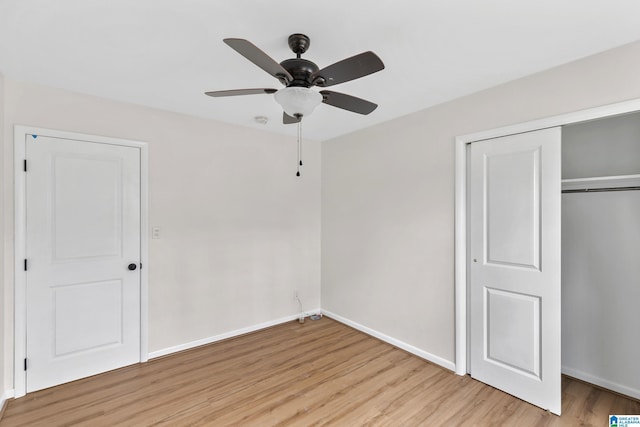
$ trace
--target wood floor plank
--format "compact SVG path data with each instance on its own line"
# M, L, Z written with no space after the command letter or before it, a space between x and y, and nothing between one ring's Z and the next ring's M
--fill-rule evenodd
M640 402L598 388L570 378L563 378L563 416L558 417L466 376L462 377L328 318L319 321L291 322L254 333L186 351L30 394L25 397L7 402L0 426L88 426L300 426L494 426L499 425L550 426L606 425L609 414L640 414Z

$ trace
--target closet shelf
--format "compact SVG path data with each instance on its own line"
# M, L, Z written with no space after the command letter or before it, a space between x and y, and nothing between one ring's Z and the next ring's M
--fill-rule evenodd
M562 191L570 190L587 191L601 189L620 189L630 187L640 187L640 174L633 175L628 175L610 176L570 179L562 179Z

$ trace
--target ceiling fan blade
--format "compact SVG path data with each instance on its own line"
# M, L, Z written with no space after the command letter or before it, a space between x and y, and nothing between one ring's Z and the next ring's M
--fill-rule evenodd
M385 68L381 59L371 51L368 51L343 60L326 67L318 71L311 76L311 80L316 85L322 87L327 87L352 80L377 72Z
M342 93L324 90L319 92L323 95L323 103L339 108L361 114L366 115L377 109L377 104L371 102L366 100Z
M297 123L301 121L301 118L294 117L290 116L284 112L283 113L283 124L292 124Z
M229 38L222 40L229 46L235 50L247 59L265 71L285 84L290 82L294 79L289 72L273 59L252 43L244 39Z
M206 95L214 97L218 97L237 96L242 95L265 94L272 94L278 91L276 89L262 88L256 88L254 89L243 89L229 90L215 91L205 92Z

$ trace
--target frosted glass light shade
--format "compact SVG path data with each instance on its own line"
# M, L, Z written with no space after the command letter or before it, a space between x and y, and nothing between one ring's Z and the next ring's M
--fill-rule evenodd
M297 115L306 116L312 113L316 106L322 102L323 97L320 93L305 87L286 87L279 90L274 94L275 99L283 108L286 114L292 117Z

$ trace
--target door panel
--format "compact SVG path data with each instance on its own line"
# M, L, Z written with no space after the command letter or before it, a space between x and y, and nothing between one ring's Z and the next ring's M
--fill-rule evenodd
M54 353L55 357L77 354L123 343L123 325L121 301L123 296L122 281L117 280L94 283L83 283L53 287L53 312L54 320L53 331Z
M64 153L55 153L53 157L53 183L51 187L53 202L52 220L54 224L53 236L54 261L72 260L77 258L100 257L114 257L121 256L122 248L122 162L120 158L90 158ZM86 180L77 177L91 177L90 189ZM82 195L82 203L78 203L78 195Z
M525 150L515 153L498 154L485 157L484 174L483 178L486 183L486 243L486 263L539 269L539 225L539 192L537 176L539 165L540 147L529 150Z
M485 288L485 304L486 322L485 329L487 349L485 349L487 360L509 369L532 375L536 378L540 379L540 360L539 356L540 344L540 298L538 297L495 289Z
M557 414L561 412L560 331L560 163L561 134L559 127L471 143L470 191L470 319L471 327L470 372L477 379Z
M27 300L27 368L26 390L30 392L134 363L140 361L140 271L127 269L129 263L140 264L140 149L132 147L38 136L26 138L26 153L29 166L26 176L26 248L28 267L26 276Z

